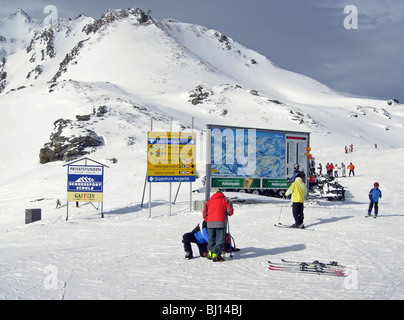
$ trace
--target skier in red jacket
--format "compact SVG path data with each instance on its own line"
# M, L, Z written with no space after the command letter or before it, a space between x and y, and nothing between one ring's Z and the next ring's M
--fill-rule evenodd
M221 255L225 241L226 226L227 220L227 216L233 215L233 207L231 203L224 195L220 190L214 194L206 204L203 211L203 217L207 224L209 241L208 244L208 259L211 259L215 262L220 261L224 261L224 259Z

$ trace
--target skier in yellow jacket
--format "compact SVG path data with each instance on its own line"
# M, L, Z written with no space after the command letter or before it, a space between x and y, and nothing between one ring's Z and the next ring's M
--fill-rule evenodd
M307 188L301 177L300 173L296 176L295 180L287 191L285 195L286 196L292 195L292 199L293 205L292 204L293 216L296 223L291 227L298 228L304 228L303 222L304 218L303 212L304 208L303 203L304 205L305 196L307 193Z

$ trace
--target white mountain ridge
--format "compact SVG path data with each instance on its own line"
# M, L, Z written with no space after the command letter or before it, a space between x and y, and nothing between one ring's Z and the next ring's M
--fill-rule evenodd
M18 15L20 23L15 37L0 31L3 38L26 39L0 60L0 253L2 280L0 299L228 299L229 295L234 299L399 299L404 297L402 261L402 236L401 181L397 176L398 165L404 156L404 110L402 105L385 101L345 96L310 78L277 67L269 59L215 30L192 24L169 20L151 20L137 8L123 10L109 10L98 20L84 16L72 20L66 19L47 29ZM228 264L214 265L203 259L183 260L182 234L190 231L202 220L200 212L189 212L189 188L182 186L172 215L168 215L168 184L152 184L152 219L140 204L146 173L147 132L151 129L151 117L154 131L190 130L193 117L197 134L198 174L204 176L204 129L208 123L234 126L311 132L311 148L317 162L355 163L356 177L339 180L348 192L344 203L306 203L304 223L315 228L315 232L281 230L272 226L280 219L284 223L292 223L290 208L281 199L254 197L253 203L236 204L231 229L240 250ZM99 140L99 146L89 141L84 149L70 149L71 154L86 153L90 158L110 166L105 169L104 202L105 220L91 205L69 208L69 222L66 222L66 160L40 164L38 154L45 144L50 144L51 134L55 141L53 147L55 151L89 136ZM278 261L282 258L304 261L338 261L342 264L358 267L359 276L344 284L341 280L267 271L267 260ZM379 181L383 194L382 218L364 219L368 204L367 195L374 181ZM24 226L24 209L42 207L42 221ZM56 289L43 284L49 270L57 269ZM344 154L344 147L353 143L354 153ZM63 209L55 209L56 199L62 200ZM193 193L193 199L204 199L204 194ZM211 283L223 283L212 293ZM199 178L192 189L203 187ZM210 281L202 281L196 275L209 277ZM243 196L229 193L230 198Z

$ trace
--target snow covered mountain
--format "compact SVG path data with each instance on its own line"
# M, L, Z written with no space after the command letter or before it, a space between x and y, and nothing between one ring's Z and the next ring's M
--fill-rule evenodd
M105 107L116 112L123 100L128 105L168 119L175 113L177 120L186 126L190 124L191 117L195 117L198 128L202 128L206 122L216 122L219 114L220 122L236 125L241 122L248 126L280 128L286 119L289 128L311 130L322 133L330 132L328 120L343 125L359 115L369 114L376 117L381 134L375 131L376 136L371 140L384 139L386 129L395 135L387 102L345 97L312 79L298 74L280 69L265 57L245 47L217 31L198 26L170 20L156 21L137 8L123 10L108 10L98 21L82 15L73 20L60 20L52 26L39 28L37 21L33 21L21 10L11 17L2 20L4 38L11 39L18 29L22 45L32 36L27 46L20 50L14 49L0 63L0 91L5 100L27 97L27 101L18 106L21 113L26 108L31 112L35 109L30 96L32 91L42 92L42 102L44 110L51 106L53 116L44 120L42 141L45 145L52 130L52 124L61 117L75 120L76 113L91 114L97 107ZM73 100L85 97L89 100L76 106ZM98 132L97 142L102 145L105 132ZM344 111L329 117L331 107ZM72 156L87 154L84 150L77 151L77 146ZM60 159L61 155L50 154L50 160ZM257 109L253 117L248 115L251 108ZM57 98L61 94L67 94L71 99ZM348 137L359 133L347 132ZM11 109L14 102L6 102ZM370 124L375 121L368 116ZM70 123L77 128L78 124Z
M0 20L0 153L0 235L2 239L1 254L9 253L5 270L9 277L0 298L29 297L29 290L12 294L14 263L18 264L21 258L9 248L20 233L36 238L32 231L19 229L25 208L38 205L44 208L43 222L51 239L58 234L51 229L54 223L60 232L67 232L63 226L64 214L54 209L55 199L64 199L66 192L66 168L62 167L65 162L85 155L111 165L106 174L105 204L109 216L118 219L113 228L122 227L123 222L133 226L142 210L139 205L146 169L146 141L152 118L154 131L167 131L173 122L177 130L189 128L194 117L194 128L199 132L208 123L274 129L310 131L313 154L319 162L355 161L363 174L371 180L355 180L365 183L377 178L384 187L395 178L394 163L404 156L404 107L393 101L383 101L345 96L310 78L279 68L267 58L221 33L201 26L170 20L155 20L137 8L122 10L109 10L98 20L82 15L73 20L64 19L49 27L43 27L20 10L14 15ZM366 203L366 197L358 194L369 186L352 183L348 187L350 204L358 213L357 202ZM398 196L399 184L395 182L387 187L391 197ZM117 251L118 244L112 233L102 234L112 241L111 253ZM343 147L353 142L356 152L346 157ZM136 298L161 297L156 293L148 294L137 291ZM157 194L167 194L165 185L153 186ZM266 208L257 206L257 215L265 220ZM49 298L52 292L32 292L33 296ZM174 229L181 233L181 216L174 218L177 224ZM156 199L157 214L164 216L164 209ZM194 225L196 213L182 219ZM237 297L257 299L260 295L246 294ZM88 231L90 227L86 222L76 228ZM398 207L390 202L391 212L398 212ZM152 228L154 224L146 219L142 224ZM248 237L243 235L239 237L248 247ZM85 236L77 240L85 242L90 232L84 232ZM168 220L163 223L167 229L173 227ZM319 209L316 216L320 220L324 212ZM197 170L204 176L204 168L201 164ZM189 297L186 289L183 294L174 297ZM81 297L95 297L95 291ZM75 259L78 265L85 265L83 260ZM333 248L337 242L331 242L326 248ZM123 236L131 234L129 226ZM224 291L214 298L225 297ZM77 211L76 218L86 214ZM133 219L124 215L135 214ZM375 142L379 153L375 155ZM296 296L291 292L286 298ZM21 249L27 244L22 240ZM194 264L193 271L200 271ZM195 187L202 186L198 180ZM277 218L280 210L275 208ZM141 262L130 260L140 266Z
M5 18L0 18L0 58L16 53L17 51L25 49L28 45L36 31L41 29L41 25L40 21L34 20L29 17L21 8L18 11L11 15Z

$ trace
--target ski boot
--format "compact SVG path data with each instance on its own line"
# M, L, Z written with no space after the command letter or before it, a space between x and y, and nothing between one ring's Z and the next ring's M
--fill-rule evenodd
M213 262L222 262L226 260L220 255L215 254L213 254L216 256L213 258Z

